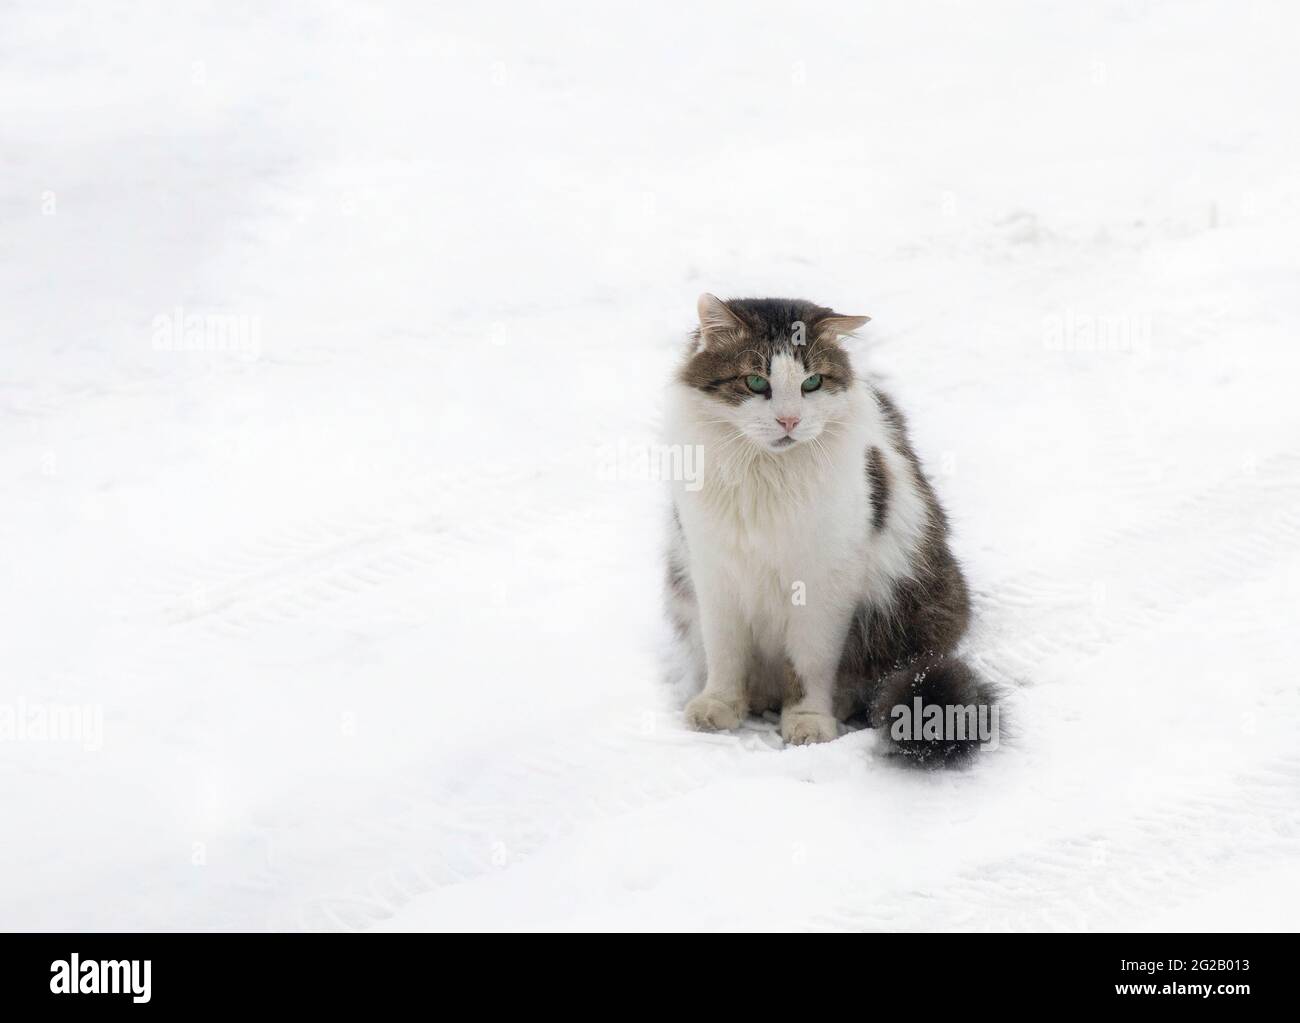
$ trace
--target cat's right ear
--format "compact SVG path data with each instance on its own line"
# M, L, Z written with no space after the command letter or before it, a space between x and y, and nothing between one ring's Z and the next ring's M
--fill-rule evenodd
M871 320L871 316L856 316L832 315L818 322L817 327L824 335L833 339L852 336L859 329Z
M700 328L701 341L706 345L711 337L724 333L735 331L741 327L740 321L723 301L709 292L699 295L697 306Z

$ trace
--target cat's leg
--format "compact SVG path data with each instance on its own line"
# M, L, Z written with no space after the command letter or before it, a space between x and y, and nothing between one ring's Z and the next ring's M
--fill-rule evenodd
M846 616L823 613L813 615L795 615L787 634L788 658L786 689L781 716L781 734L786 744L799 745L829 741L839 737L835 708L835 694L838 669L847 625Z
M786 691L780 721L782 738L787 744L798 745L824 742L838 738L838 729L833 704L834 680L834 668L821 669L806 676L795 668L792 663L787 676Z
M698 582L699 614L707 667L705 688L685 708L686 721L693 729L710 731L736 728L748 712L745 684L752 657L752 642L750 631L734 595L729 593L724 581L704 575Z
M670 672L682 695L698 692L703 686L706 676L706 666L695 586L689 570L689 558L679 522L675 514L666 567L666 611L673 628L675 642Z

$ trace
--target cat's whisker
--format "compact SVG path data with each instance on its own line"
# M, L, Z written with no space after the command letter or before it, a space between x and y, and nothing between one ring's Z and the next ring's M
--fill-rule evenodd
M812 439L811 444L813 451L829 474L833 470L832 461L829 453L823 444L821 436Z

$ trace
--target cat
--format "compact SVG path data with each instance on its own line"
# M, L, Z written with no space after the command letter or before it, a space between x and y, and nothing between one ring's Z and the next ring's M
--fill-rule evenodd
M734 730L748 713L779 710L781 738L791 746L834 740L840 722L863 716L886 733L886 750L927 766L964 762L979 745L972 732L922 735L891 726L904 709L991 707L996 693L954 652L970 621L970 597L962 572L948 545L948 522L907 435L903 415L881 389L855 374L844 341L870 320L795 299L720 299L708 293L698 299L698 327L668 393L666 421L668 444L696 447L703 455L700 477L692 487L674 483L667 565L667 608L683 658L700 691L685 707L686 724L697 730Z

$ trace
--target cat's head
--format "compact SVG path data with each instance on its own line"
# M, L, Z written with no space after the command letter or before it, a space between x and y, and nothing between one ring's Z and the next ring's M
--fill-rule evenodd
M731 426L758 448L774 453L792 449L817 438L825 430L848 415L853 372L841 339L866 323L870 317L841 315L806 301L785 299L735 299L724 301L706 293L698 300L699 325L689 354L679 374L680 382L698 394L713 420Z

